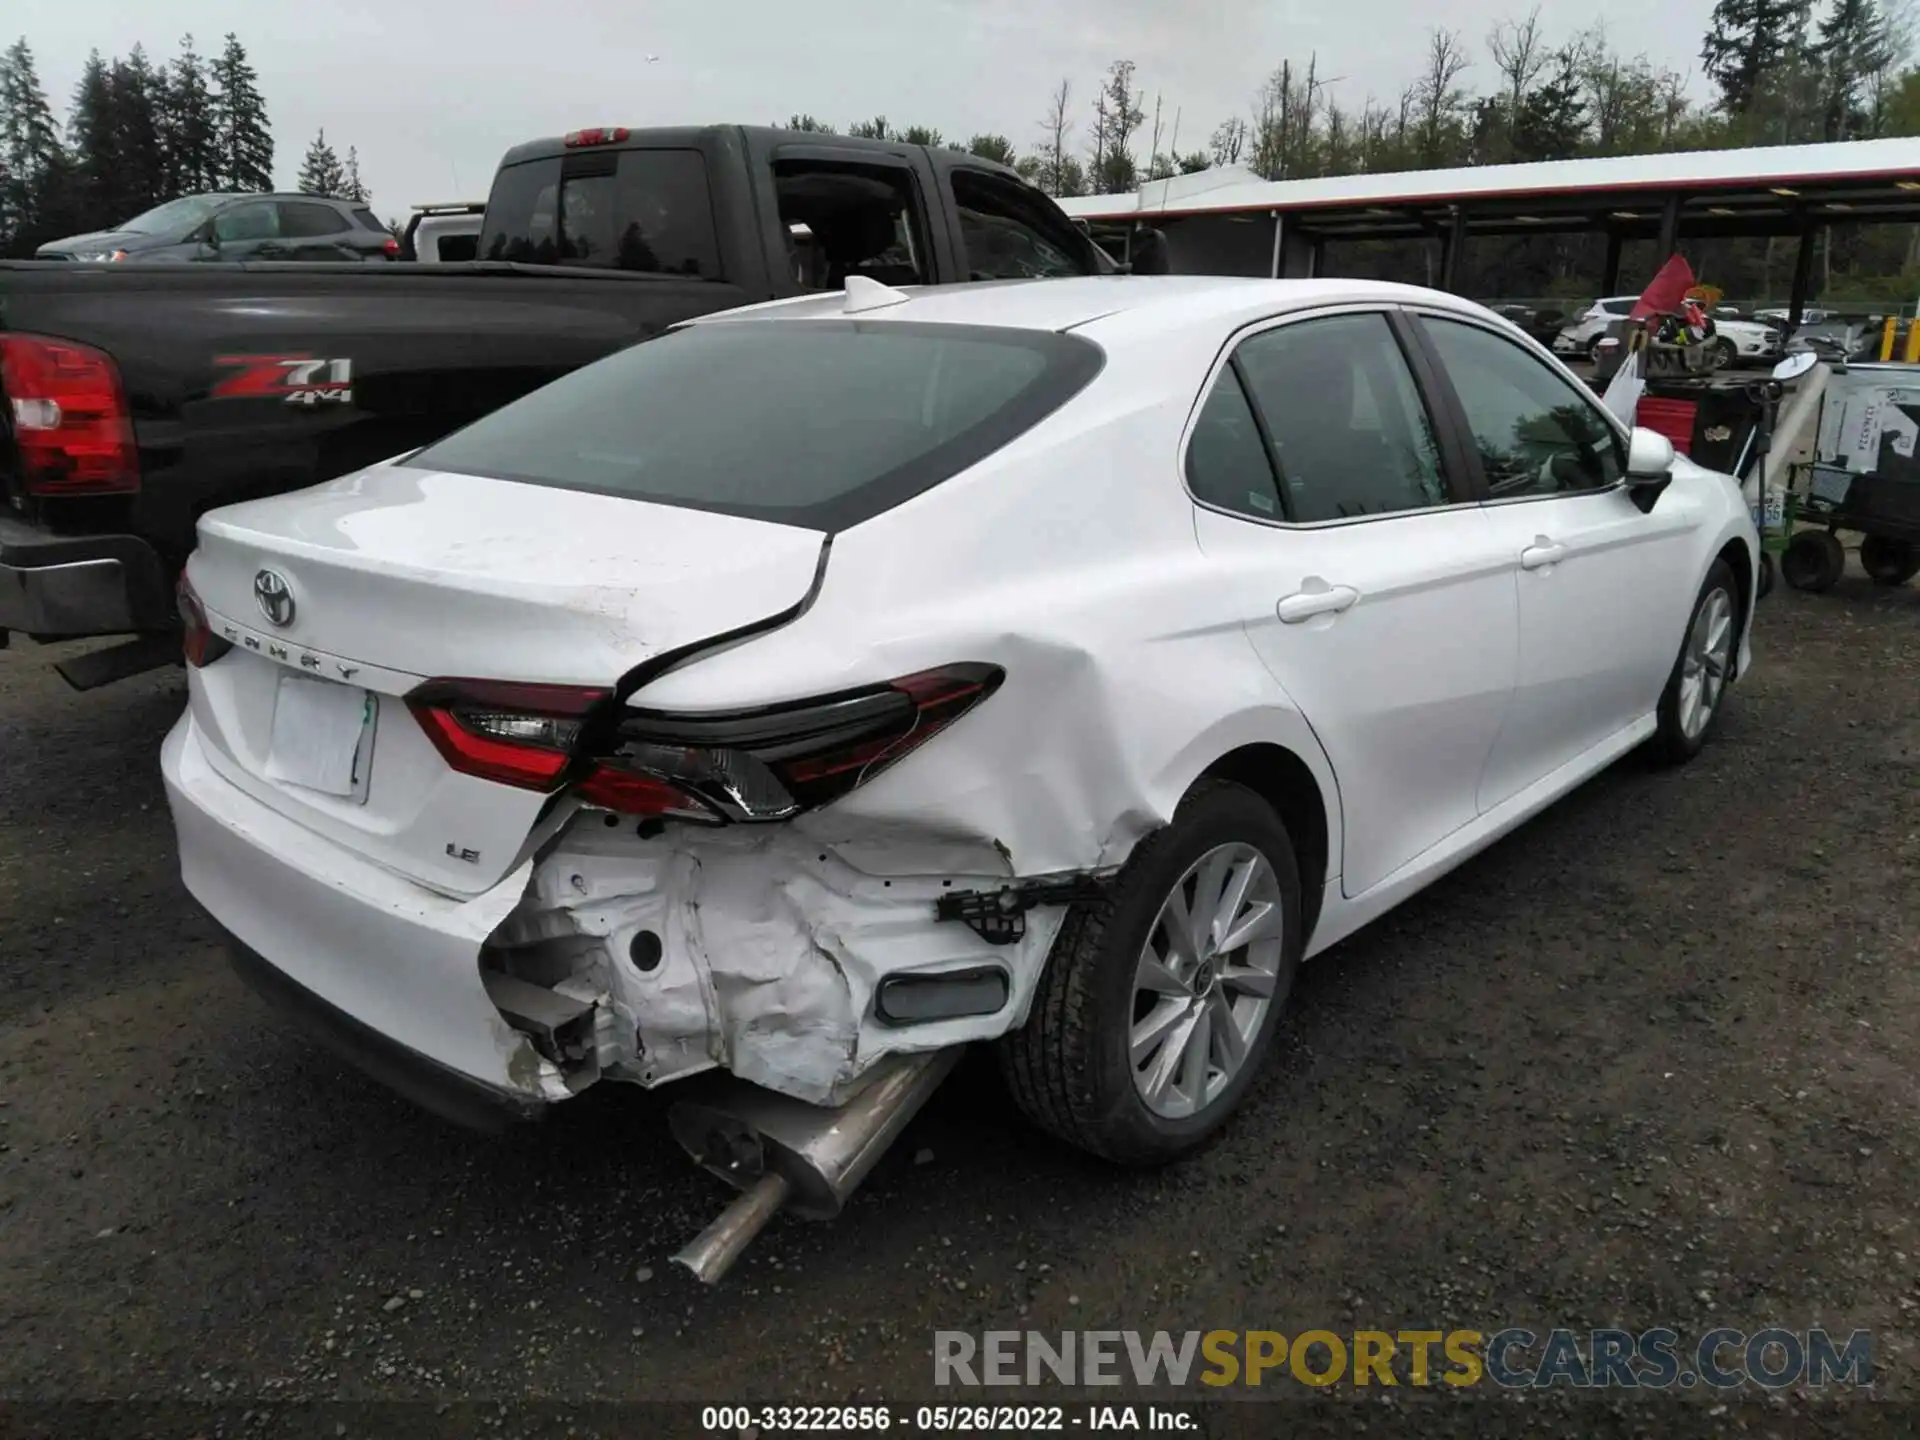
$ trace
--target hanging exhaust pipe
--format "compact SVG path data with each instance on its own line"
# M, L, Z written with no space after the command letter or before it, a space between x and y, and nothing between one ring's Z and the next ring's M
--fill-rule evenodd
M784 1208L807 1219L832 1219L956 1063L962 1046L939 1051L890 1057L877 1064L866 1087L840 1107L824 1109L729 1076L686 1083L705 1092L675 1104L668 1117L672 1134L698 1163L742 1192L703 1232L671 1258L706 1284L717 1283L771 1219Z

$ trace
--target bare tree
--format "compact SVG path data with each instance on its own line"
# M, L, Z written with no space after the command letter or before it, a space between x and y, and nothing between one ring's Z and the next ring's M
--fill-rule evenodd
M1503 20L1487 35L1488 48L1505 83L1504 120L1509 152L1513 148L1512 138L1518 126L1526 96L1548 64L1549 50L1540 25L1540 12L1537 6L1522 20Z
M1317 77L1317 55L1311 57L1303 75L1287 60L1267 78L1255 98L1251 137L1252 153L1251 167L1266 179L1294 178L1312 171L1312 148L1322 83Z
M1412 89L1421 162L1428 167L1440 166L1447 157L1448 145L1466 101L1466 94L1458 79L1471 66L1459 34L1436 26L1430 33L1424 70Z
M1070 159L1069 138L1074 127L1070 115L1070 80L1063 77L1058 86L1050 95L1046 114L1039 124L1043 137L1038 178L1041 187L1051 194L1061 196L1070 193L1066 188L1067 166Z
M1218 166L1238 165L1248 137L1246 120L1236 116L1223 121L1213 132L1209 142L1209 149L1213 163Z
M1132 137L1145 118L1139 91L1134 86L1135 63L1129 60L1114 61L1095 101L1095 128L1092 151L1092 181L1098 193L1120 193L1135 188L1137 166L1132 151Z
M1331 175L1349 174L1353 168L1354 138L1352 121L1336 102L1329 100L1325 110L1324 151L1324 173Z

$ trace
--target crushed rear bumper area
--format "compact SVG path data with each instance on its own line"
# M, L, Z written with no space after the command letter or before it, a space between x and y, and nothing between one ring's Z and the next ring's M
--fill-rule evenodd
M418 1105L453 1122L475 1129L496 1130L541 1116L549 1106L525 1094L499 1089L453 1070L379 1033L292 979L223 927L222 934L230 962L245 983L278 1011L335 1055Z
M72 638L170 630L176 622L167 576L160 557L146 540L130 535L59 536L12 517L0 516L0 631L18 631L41 639Z

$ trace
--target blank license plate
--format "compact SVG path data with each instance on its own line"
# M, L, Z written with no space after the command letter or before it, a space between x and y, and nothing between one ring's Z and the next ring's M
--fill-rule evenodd
M267 778L330 795L366 802L378 698L366 690L289 673L278 678L266 772Z

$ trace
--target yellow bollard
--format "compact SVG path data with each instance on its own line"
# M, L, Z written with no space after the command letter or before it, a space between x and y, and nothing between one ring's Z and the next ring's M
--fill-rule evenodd
M1902 356L1903 363L1910 364L1920 363L1920 316L1908 324Z
M1883 363L1891 360L1898 323L1897 317L1888 316L1884 324L1879 359Z

